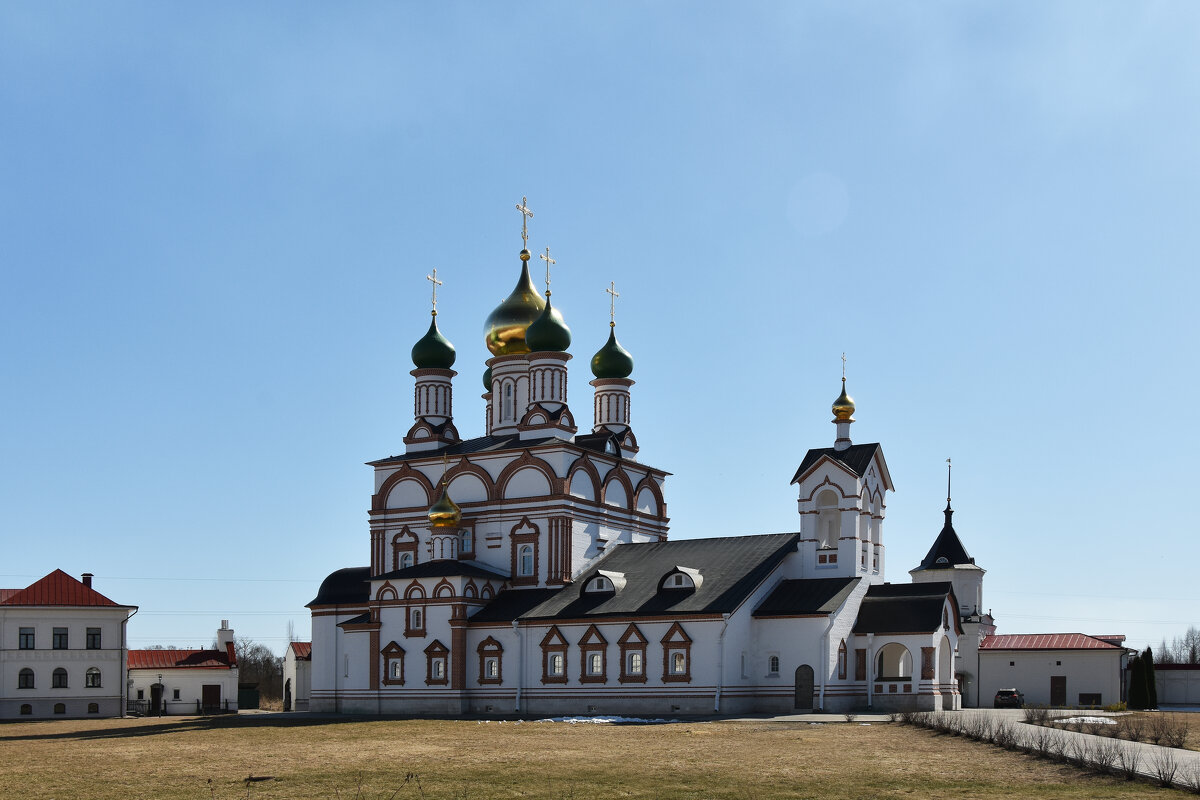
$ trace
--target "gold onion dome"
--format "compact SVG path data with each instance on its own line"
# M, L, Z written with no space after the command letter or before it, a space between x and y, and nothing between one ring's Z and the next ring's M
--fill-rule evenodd
M529 325L525 335L526 344L531 352L565 352L571 344L571 333L560 312L553 307L547 291L546 303L542 312L533 323Z
M499 356L529 353L530 349L525 340L526 331L542 312L545 302L534 286L528 268L529 251L522 249L520 256L522 262L522 272L514 290L488 317L485 323L486 346L494 356Z
M421 369L427 368L450 369L454 364L456 357L456 352L453 346L438 330L436 320L436 311L434 311L429 330L412 348L411 357L416 368Z
M843 376L842 381L842 390L840 395L834 402L832 406L832 411L836 421L853 421L852 416L855 410L855 405L853 400L847 393L845 383L845 379Z
M607 342L593 357L591 361L591 369L596 378L626 378L633 372L633 359L630 353L620 345L615 336L615 326L610 323L610 335Z
M447 491L447 485L443 481L439 497L429 509L427 516L432 528L451 528L459 526L462 516L460 508L450 498Z

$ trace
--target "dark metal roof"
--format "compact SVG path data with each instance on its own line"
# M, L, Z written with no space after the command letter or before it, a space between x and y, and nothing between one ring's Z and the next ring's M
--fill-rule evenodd
M908 584L885 584L871 586L863 599L853 631L857 633L894 634L902 633L933 632L941 626L947 597L952 594L952 585L949 581ZM957 624L957 614L952 614L953 621Z
M793 579L783 580L761 604L753 612L754 617L782 616L804 614L822 614L827 615L834 612L844 603L861 579L854 577L840 577L816 579Z
M944 512L945 516L944 526L928 552L918 567L912 571L932 569L949 569L956 565L974 565L974 560L967 553L953 527L951 518L953 511L948 504Z
M454 576L473 577L503 581L508 580L508 576L504 574L484 567L474 562L445 559L419 563L413 566L396 570L376 576L372 580L388 580Z
M522 440L518 434L502 436L489 435L461 441L442 448L395 455L367 463L371 466L376 466L435 456L439 457L444 454L450 456L489 451L498 451L527 448L553 441L564 441L550 437Z
M573 584L555 593L544 602L521 615L522 619L568 619L590 617L657 615L714 614L732 612L789 553L795 551L800 533L786 533L619 545L614 548ZM626 583L620 591L594 594L583 594L582 588L601 568L608 572L623 573ZM695 589L659 589L662 579L678 566L699 570L701 584Z
M359 625L369 623L371 620L369 613L363 613L336 624L339 626Z
M803 474L823 456L827 456L847 467L857 476L862 477L866 472L873 458L881 446L877 443L853 444L844 450L839 451L834 448L821 448L809 449L790 483L797 483Z
M330 574L321 584L317 597L308 603L309 607L316 605L350 605L367 603L370 597L370 567L354 567L340 569Z
M560 588L534 588L530 589L517 589L502 591L486 606L470 617L470 622L509 622L520 617L559 592Z

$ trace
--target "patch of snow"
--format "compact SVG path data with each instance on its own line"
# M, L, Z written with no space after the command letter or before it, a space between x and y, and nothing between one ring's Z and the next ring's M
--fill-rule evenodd
M671 724L681 722L681 720L677 720L658 718L653 719L645 718L616 716L570 717L563 717L542 718L537 722L555 722L573 724L611 724L615 723L628 724Z
M1117 724L1115 720L1109 717L1089 716L1077 716L1066 718L1058 718L1051 720L1056 724L1098 724L1113 725Z

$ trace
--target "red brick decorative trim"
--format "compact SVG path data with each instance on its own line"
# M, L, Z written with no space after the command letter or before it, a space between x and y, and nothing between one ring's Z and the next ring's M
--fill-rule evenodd
M643 489L649 489L654 498L657 510L655 514L651 515L657 518L662 518L666 516L666 508L661 489L651 476L647 474L639 483L633 492L632 509L636 511L638 508L638 499Z
M397 642L393 641L382 649L381 654L383 661L383 674L382 685L387 686L399 686L404 685L404 661L405 651Z
M435 640L424 649L427 664L425 684L430 685L447 685L449 681L449 649L438 640ZM440 659L441 675L437 675L436 666Z
M585 632L578 643L581 655L580 674L580 683L607 683L607 642L601 634L597 627L593 624ZM595 655L599 655L599 671L592 669Z
M434 487L428 478L421 472L415 469L408 463L404 463L397 471L388 476L380 486L379 490L372 496L371 508L376 511L387 509L387 497L396 484L404 480L414 480L426 490L426 504L432 504L434 495Z
M476 477L484 484L487 501L493 501L499 498L496 488L496 483L484 468L471 462L464 456L455 464L448 469L445 476L451 489L455 479L461 475L468 474Z
M479 676L478 681L481 685L502 683L502 664L503 646L494 638L489 636L480 643L477 648L477 653L479 657ZM488 665L494 659L495 669L494 674L489 675Z
M600 502L608 505L632 512L636 507L633 491L633 485L628 475L619 464L608 472L603 481L603 495ZM609 487L614 480L620 483L625 491L626 501L624 506L615 505L606 503L609 491Z
M692 641L679 623L675 622L660 641L663 652L663 675L662 679L664 683L690 683L692 679L691 672L691 649ZM676 657L682 655L682 662Z
M529 451L525 449L520 457L506 465L496 480L498 499L505 498L507 494L507 485L512 476L520 470L532 467L542 472L548 483L550 496L560 495L564 493L563 484L563 479L558 478L553 469L547 462L531 455Z
M568 683L567 660L568 642L563 636L557 626L552 626L539 645L542 651L542 684L564 684ZM552 669L553 659L557 655L561 660L561 670Z
M528 517L522 517L519 523L511 529L510 534L511 585L515 586L530 585L538 585L540 571L539 549L540 528L532 523ZM532 547L532 573L528 575L520 575L520 553L523 545L528 545Z
M648 642L635 623L631 623L618 640L621 664L620 669L619 682L623 684L630 683L646 683L648 673L646 654ZM633 655L639 663L640 671L630 671L630 661Z
M566 493L570 494L570 487L574 479L575 473L579 471L585 472L591 481L593 494L589 499L595 502L599 502L601 495L601 486L599 473L590 458L585 455L576 460L568 471L565 481Z
M386 581L377 591L375 599L378 601L394 601L400 599L397 591L390 581Z

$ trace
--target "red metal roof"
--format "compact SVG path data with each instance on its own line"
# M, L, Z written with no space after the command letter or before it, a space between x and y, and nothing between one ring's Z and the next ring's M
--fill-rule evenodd
M7 597L0 600L4 605L37 606L103 606L120 607L120 605L84 584L61 570L57 570L40 579L24 589L15 591Z
M231 665L227 654L218 650L129 650L127 664L130 669L162 669L187 668L210 669L229 669Z
M311 660L312 642L291 642L290 647L294 653L297 660Z
M1054 634L1028 634L994 635L984 638L980 645L980 650L1119 650L1123 648L1089 635L1078 633L1058 633Z
M15 589L0 589L0 604L2 604L10 597L21 590Z

